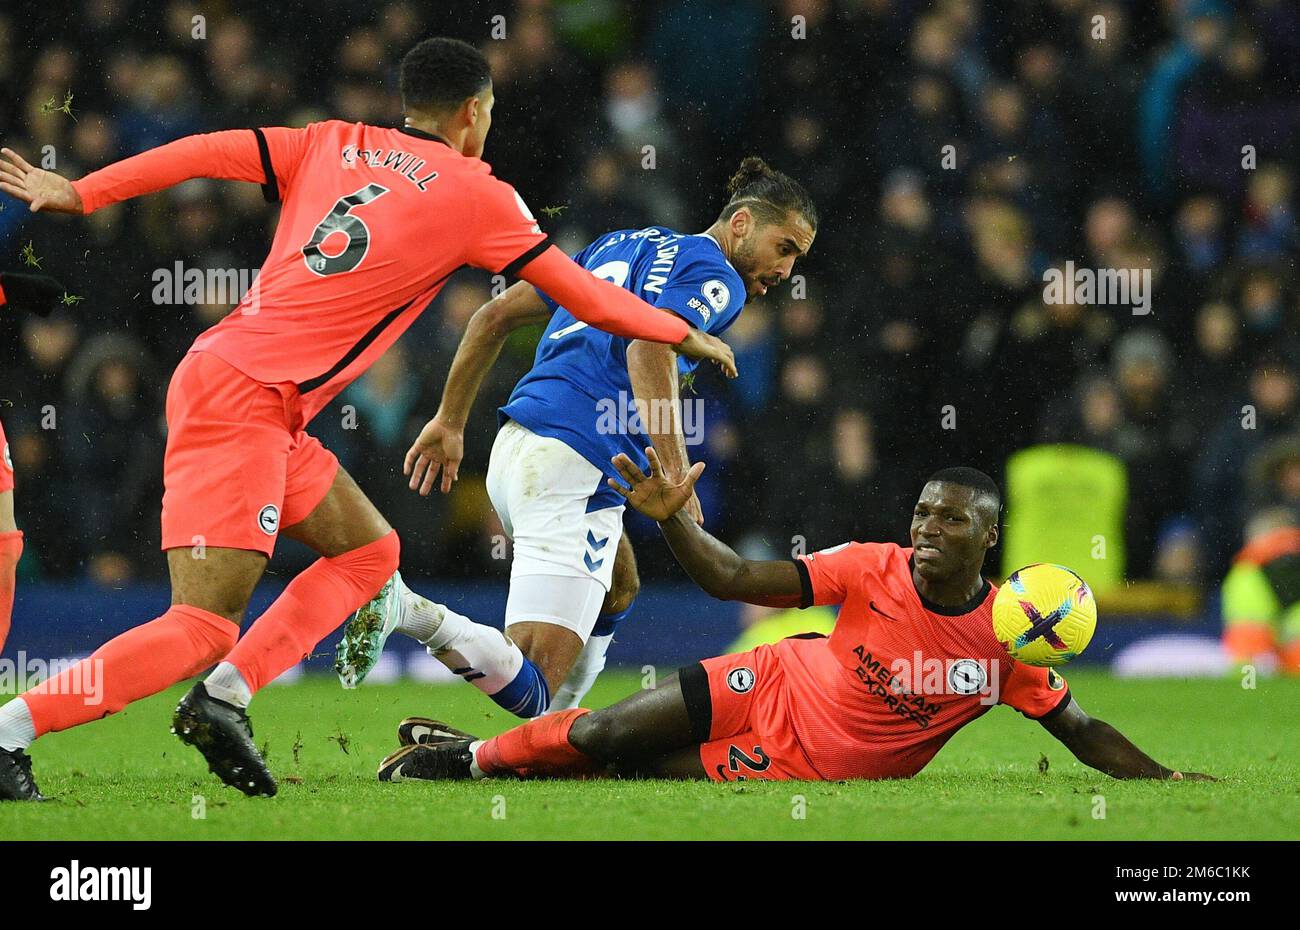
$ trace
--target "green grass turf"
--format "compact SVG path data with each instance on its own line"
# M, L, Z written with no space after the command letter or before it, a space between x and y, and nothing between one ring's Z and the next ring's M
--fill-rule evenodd
M7 839L531 839L586 838L987 839L1215 839L1300 838L1300 680L1261 680L1255 690L1243 690L1235 681L1118 681L1096 671L1069 675L1075 695L1086 710L1109 721L1163 763L1217 774L1219 784L1116 782L1079 764L1039 726L1007 708L997 708L957 735L920 776L908 781L841 783L515 782L378 784L373 777L378 760L395 746L395 724L404 714L425 713L488 736L507 727L513 720L468 686L401 683L342 692L331 679L313 679L263 692L253 706L258 743L265 742L282 790L276 799L247 799L208 776L199 756L168 733L170 713L183 686L132 707L117 717L41 740L32 752L42 789L56 800L43 804L0 804L0 837ZM632 675L605 674L590 698L593 706L613 701L638 686ZM1105 800L1105 819L1093 817L1098 795ZM206 805L205 818L191 816L200 796ZM806 818L793 817L802 796Z

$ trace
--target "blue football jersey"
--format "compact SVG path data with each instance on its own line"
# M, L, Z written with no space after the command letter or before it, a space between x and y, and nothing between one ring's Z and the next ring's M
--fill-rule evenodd
M554 312L537 348L533 368L518 383L499 415L501 423L511 418L536 434L561 440L610 477L616 475L609 460L620 451L626 453L645 471L648 466L643 450L650 442L637 417L625 356L629 340L591 327L542 294ZM707 234L689 235L655 227L607 233L573 257L594 275L627 289L652 305L678 314L694 327L715 335L723 333L741 312L746 298L745 284L716 241ZM622 504L622 497L603 483L594 489L589 511ZM678 356L679 372L690 373L697 362Z

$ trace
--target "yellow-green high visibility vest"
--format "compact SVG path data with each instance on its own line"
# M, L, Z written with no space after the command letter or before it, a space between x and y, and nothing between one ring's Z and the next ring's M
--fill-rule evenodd
M1003 577L1028 564L1043 562L1061 564L1075 571L1099 594L1123 584L1125 561L1124 528L1127 499L1127 476L1125 464L1111 453L1072 444L1038 445L1015 452L1008 460L1006 471L1006 513L1003 538Z

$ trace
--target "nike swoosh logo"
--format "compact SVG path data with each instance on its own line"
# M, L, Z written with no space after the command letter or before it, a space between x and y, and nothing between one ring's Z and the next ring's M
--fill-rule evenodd
M456 735L444 729L425 726L413 726L410 731L411 738L418 744L424 744L439 741L446 741L461 738Z
M902 622L900 619L884 612L875 605L874 601L870 601L869 604L870 609L892 621L898 622Z

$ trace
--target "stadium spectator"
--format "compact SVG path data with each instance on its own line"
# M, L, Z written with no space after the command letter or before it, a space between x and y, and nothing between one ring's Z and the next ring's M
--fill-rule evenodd
M1195 464L1191 497L1206 546L1209 571L1222 572L1241 535L1247 515L1246 470L1250 457L1275 439L1300 430L1300 384L1293 364L1275 355L1265 355L1254 364L1242 402L1223 414L1223 418L1211 434Z
M60 447L60 460L76 479L63 482L69 508L77 515L77 531L71 545L91 546L87 568L91 576L109 585L130 579L156 560L158 502L162 492L155 467L163 446L155 389L158 374L151 369L147 353L139 342L125 335L103 334L88 341L70 362L66 377L67 403L55 433Z
M1198 421L1204 423L1212 422L1223 408L1225 399L1234 399L1240 395L1245 383L1244 356L1241 321L1231 306L1222 300L1204 304L1197 314L1195 322L1193 354L1188 365L1189 377L1185 390L1190 392L1188 399Z

